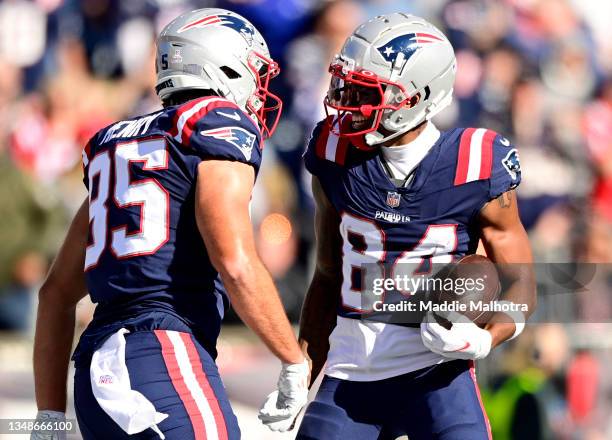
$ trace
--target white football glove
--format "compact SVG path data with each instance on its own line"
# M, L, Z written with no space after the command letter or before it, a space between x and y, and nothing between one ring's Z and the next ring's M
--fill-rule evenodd
M455 312L451 313L445 318L452 322L452 327L448 330L437 322L431 312L426 315L425 321L421 323L421 335L424 345L433 352L448 358L457 359L471 359L473 360L485 358L489 353L491 349L492 337L490 332L479 327L465 316Z
M259 412L258 418L273 431L277 431L284 432L293 429L297 417L307 402L308 392L308 387L309 367L308 363L305 359L301 364L287 364L283 363L280 375L277 384L278 389L270 394L268 396Z
M41 410L37 412L36 423L41 427L32 431L30 440L66 440L66 430L49 430L43 428L53 426L61 426L60 422L65 422L65 413L56 411L46 410Z

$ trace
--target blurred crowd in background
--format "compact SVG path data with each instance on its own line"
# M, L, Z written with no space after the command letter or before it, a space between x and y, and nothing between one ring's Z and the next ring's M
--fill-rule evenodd
M283 71L273 88L284 100L284 113L277 132L266 145L264 163L254 198L253 215L261 255L277 282L291 319L297 319L312 265L313 205L301 156L313 125L324 116L322 101L329 79L326 66L353 29L368 17L399 10L423 16L444 30L456 49L458 68L454 104L434 120L440 129L456 126L486 127L504 134L519 147L524 180L518 190L522 220L529 232L537 262L581 261L595 263L612 263L612 2L593 0L334 0L4 0L0 2L0 248L0 330L31 333L35 293L75 211L87 193L82 183L81 150L91 135L113 121L156 110L160 106L154 91L154 43L156 33L177 14L190 9L213 6L231 9L245 16L262 32ZM605 267L596 272L598 291L570 307L571 319L589 324L535 326L484 364L485 398L497 438L612 438L611 406L612 375L605 370L611 358L612 336L602 323L611 321L612 277ZM92 306L79 307L79 326L87 325Z

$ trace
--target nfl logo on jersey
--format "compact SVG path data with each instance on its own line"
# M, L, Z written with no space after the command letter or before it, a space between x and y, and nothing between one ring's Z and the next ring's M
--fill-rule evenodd
M400 203L401 197L402 196L398 193L393 191L389 191L387 194L386 203L389 207L394 208L398 207Z

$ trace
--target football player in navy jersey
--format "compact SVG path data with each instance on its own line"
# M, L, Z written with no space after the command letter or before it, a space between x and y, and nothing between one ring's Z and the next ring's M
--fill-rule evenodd
M324 377L314 401L307 407L297 439L343 439L360 440L393 439L406 435L411 440L470 440L490 438L490 431L476 382L473 360L485 358L492 348L519 334L536 301L528 237L519 219L514 191L521 178L517 152L508 140L493 131L481 128L460 128L439 132L430 119L450 103L457 68L453 48L443 33L422 18L396 13L372 18L354 31L330 66L331 82L325 105L329 116L316 126L305 153L305 165L313 177L312 187L316 206L317 259L315 272L303 307L299 340L311 363L311 381L324 368ZM507 266L503 275L511 281L502 301L511 302L510 313L497 312L484 329L460 316L449 329L428 316L424 321L391 323L364 319L373 311L363 292L363 280L393 278L396 272L415 267L422 274L435 263L445 264L476 251L480 239L490 259L497 263L528 263L521 266Z
M74 328L76 304L87 292L97 305L93 320L83 334L75 351L74 403L81 432L85 439L155 438L178 439L239 439L240 429L228 401L214 361L221 320L230 302L243 320L282 362L282 373L274 407L268 415L281 420L306 402L308 367L288 321L271 278L256 253L249 213L250 196L261 163L263 138L272 135L281 109L281 101L268 90L269 81L279 72L260 33L243 17L223 9L200 9L179 16L164 28L157 41L157 92L164 105L162 111L114 123L98 132L83 149L84 181L89 193L72 223L64 243L40 292L34 355L35 386L39 421L61 421L66 407L66 379ZM39 429L32 438L52 438Z

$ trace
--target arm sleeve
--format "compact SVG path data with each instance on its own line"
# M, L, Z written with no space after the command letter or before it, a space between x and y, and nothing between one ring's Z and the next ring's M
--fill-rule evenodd
M321 132L324 128L325 121L321 121L317 123L312 132L305 151L303 155L304 163L306 168L312 175L317 176L320 174L321 164L321 160L317 154L317 142L319 139Z
M219 107L208 112L195 123L188 141L188 147L194 150L201 159L217 159L243 162L254 166L257 171L261 163L262 156L260 132L253 121L243 111L230 107Z
M489 198L494 199L506 192L517 187L521 181L521 170L518 152L514 145L507 139L497 133L493 142L492 161L492 166L489 190Z

